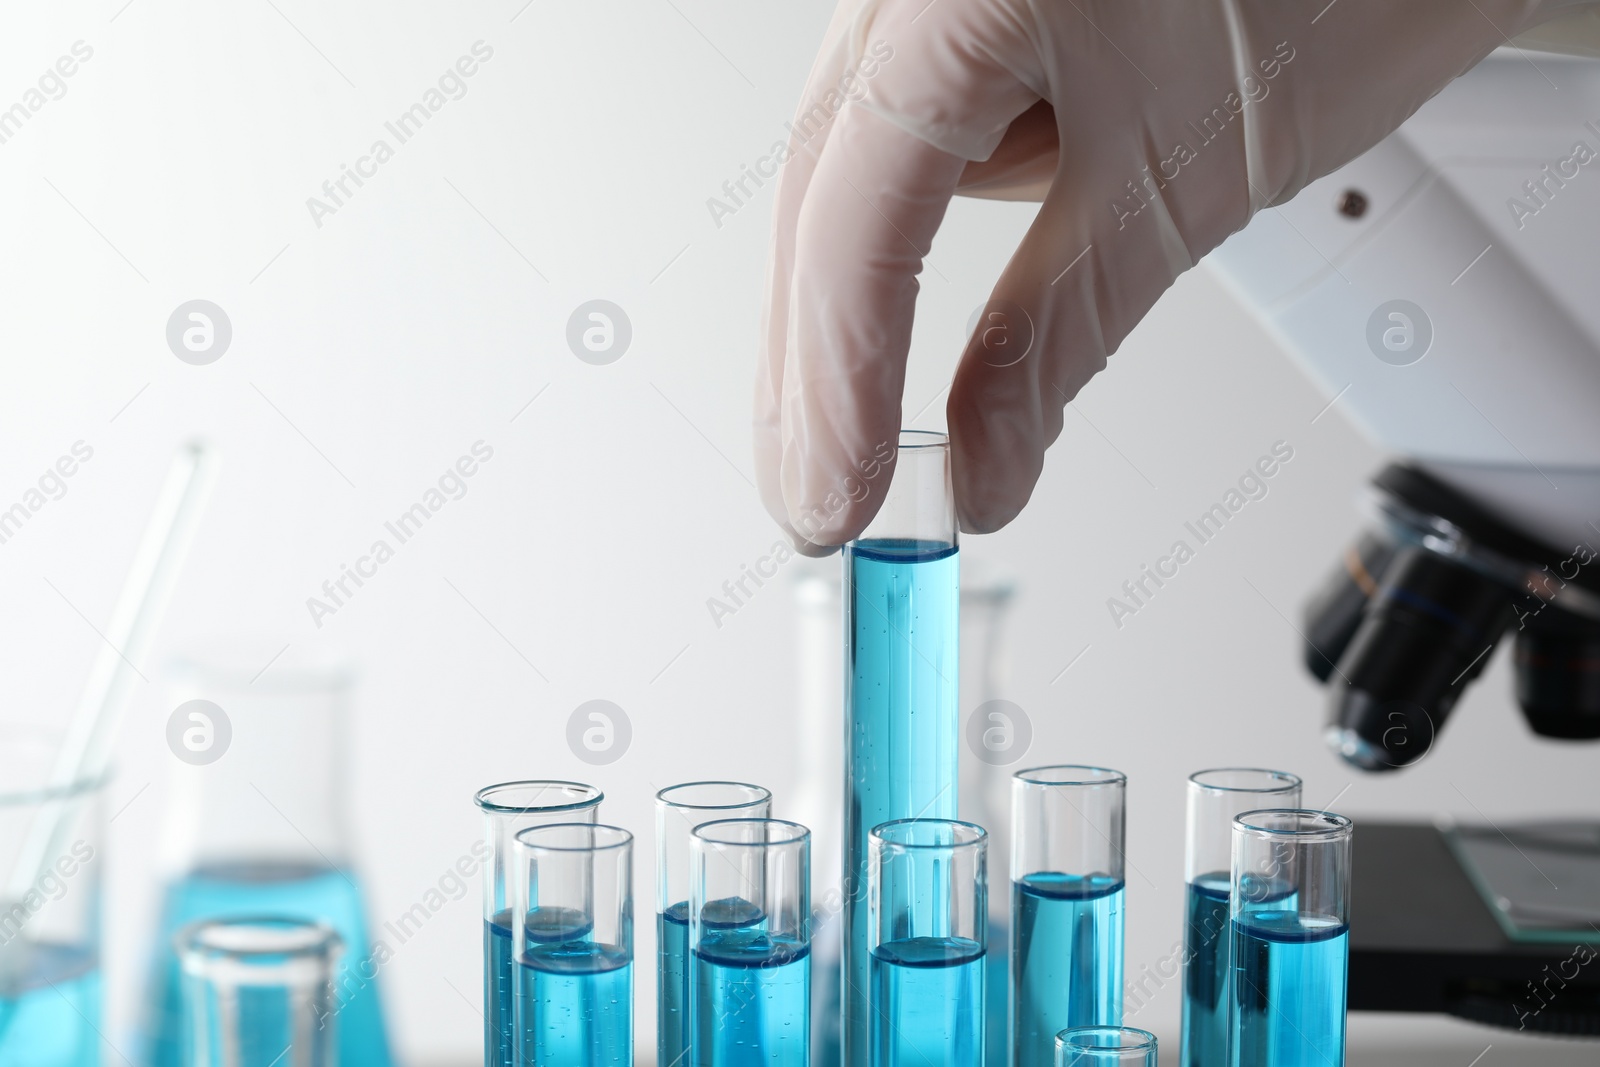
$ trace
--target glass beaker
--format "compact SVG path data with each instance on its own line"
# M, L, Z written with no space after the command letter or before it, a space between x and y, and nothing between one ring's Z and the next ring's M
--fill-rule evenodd
M174 773L165 830L165 887L147 1019L147 1062L153 1067L181 1067L181 974L172 941L177 930L199 921L269 915L328 924L339 935L345 949L333 975L339 1002L338 1053L342 1067L389 1067L391 1060L377 983L383 960L373 955L359 882L352 868L345 821L348 760L344 723L354 679L346 669L275 666L257 674L208 662L183 661L173 669L173 699L206 743L194 752L175 744ZM399 944L418 930L421 920L409 915L400 921Z
M336 1067L337 1059L338 999L331 982L343 946L336 932L324 923L269 917L201 921L177 932L174 945L181 974L183 1054L184 1067Z
M60 739L44 733L9 727L0 732L0 927L0 1063L38 1067L96 1067L100 1061L101 979L99 966L101 854L105 822L102 804L104 777L58 786L51 784Z

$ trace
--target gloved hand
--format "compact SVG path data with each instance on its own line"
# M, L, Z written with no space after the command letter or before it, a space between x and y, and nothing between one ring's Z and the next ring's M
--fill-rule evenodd
M1041 209L993 291L985 316L961 358L947 405L957 506L963 531L988 533L1007 524L1026 504L1071 401L1175 278L1265 207L1281 203L1382 139L1450 81L1520 31L1588 5L1586 0L841 0L809 79L777 190L755 414L756 463L763 503L805 551L819 554L861 533L883 500L897 435L918 273L952 194L1043 200Z

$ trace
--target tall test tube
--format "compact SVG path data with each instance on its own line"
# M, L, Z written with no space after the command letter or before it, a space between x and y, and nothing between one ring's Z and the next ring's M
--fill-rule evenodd
M515 1056L513 932L518 924L514 906L518 893L514 884L513 841L517 833L532 826L569 822L595 823L603 794L592 786L566 781L530 780L487 785L473 797L485 820L483 965L484 969L484 1067L518 1067Z
M974 824L950 820L908 819L880 825L872 831L869 873L871 978L870 1061L872 1067L983 1067L985 1048L985 961L988 923L987 900L987 832Z
M737 782L709 781L678 784L661 789L656 795L657 975L657 1063L660 1067L687 1067L689 984L691 840L696 827L713 820L762 819L770 817L771 792L763 787ZM725 923L737 920L735 916L722 915L715 918Z
M516 929L515 1063L520 1067L633 1067L633 1025L632 834L618 827L591 823L567 823L532 827L519 832L513 841L520 901Z
M1147 1031L1134 1028L1096 1026L1063 1030L1055 1038L1055 1067L1157 1067L1158 1058L1157 1038Z
M1118 771L1089 766L1061 765L1020 771L1013 778L1011 885L1012 896L1010 1057L1013 1067L1051 1067L1054 1060L1054 1036L1065 1028L1122 1025L1124 937L1124 868L1126 777Z
M1231 878L1231 992L1229 998L1229 1064L1233 1067L1315 1067L1345 1063L1350 859L1353 825L1350 819L1331 813L1298 809L1268 809L1242 813L1233 822Z
M959 556L948 437L941 433L901 430L895 467L880 511L861 537L846 546L843 553L845 660L845 809L844 872L843 1050L845 1067L868 1067L870 958L867 886L871 831L880 824L911 818L950 819L957 817Z
M693 831L690 903L692 1060L697 1067L810 1067L810 831L797 823L766 819L740 819L705 823ZM720 920L731 912L740 918L734 925Z
M1242 812L1271 805L1297 809L1301 801L1301 779L1285 772L1250 768L1225 768L1200 771L1189 777L1187 790L1185 871L1186 883L1186 909L1184 933L1183 996L1180 1059L1181 1067L1218 1067L1226 1062L1229 965L1229 913L1233 819Z

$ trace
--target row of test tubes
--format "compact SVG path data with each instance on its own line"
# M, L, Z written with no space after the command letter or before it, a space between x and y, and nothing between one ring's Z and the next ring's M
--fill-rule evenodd
M1299 809L1301 780L1281 771L1225 769L1199 772L1188 781L1182 1063L1187 1067L1293 1067L1343 1060L1350 821L1338 815ZM808 1067L810 1062L811 960L810 833L803 825L771 818L772 794L758 785L698 781L663 789L656 801L658 1067ZM485 1067L625 1067L633 1062L633 836L597 820L602 793L589 785L548 781L505 783L478 792L494 854L485 879ZM1065 765L1022 771L1013 777L1009 1044L1011 1067L1084 1067L1157 1063L1157 1041L1144 1030L1123 1027L1125 775L1105 768ZM870 948L870 1063L875 1067L982 1067L985 1043L984 981L988 923L987 831L973 823L917 817L874 827L866 897Z

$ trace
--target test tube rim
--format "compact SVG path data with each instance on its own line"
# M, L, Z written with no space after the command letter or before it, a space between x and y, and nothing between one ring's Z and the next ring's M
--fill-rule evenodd
M1354 822L1351 818L1324 810L1301 808L1263 808L1239 813L1233 820L1234 831L1260 836L1286 837L1302 841L1329 841L1347 837L1353 832ZM1325 825L1318 827L1309 826L1281 827L1259 825L1254 821L1264 816L1291 816L1304 819L1307 823L1320 819Z
M903 428L898 431L896 451L916 450L929 448L950 447L950 438L947 432L941 431Z
M1025 785L1050 787L1068 786L1091 788L1126 786L1128 776L1123 772L1102 766L1081 764L1051 764L1029 768L1015 772L1013 778ZM1100 777L1074 779L1059 778L1049 779L1038 776L1051 771L1079 771L1092 772Z
M474 793L474 803L484 813L496 815L513 815L537 813L554 813L568 811L580 811L601 804L605 798L604 792L594 785L566 780L544 779L503 781L483 787ZM591 794L588 798L564 804L538 805L505 805L496 803L489 798L497 790L526 786L568 787Z
M748 807L765 802L770 804L773 798L772 791L767 787L752 783L729 780L699 780L674 784L663 788L655 794L656 804L693 811L708 811L729 810ZM730 786L750 790L757 795L740 802L717 804L704 804L686 803L669 799L665 795L676 790L706 786Z
M324 921L279 914L261 913L200 919L181 926L172 936L173 947L181 959L189 952L207 951L224 952L240 957L283 957L289 959L319 957L332 959L344 949L344 941L332 925ZM219 928L264 928L274 926L302 930L317 935L294 947L279 946L252 948L203 942L199 939L203 933Z
M1291 772L1259 767L1230 767L1209 768L1195 772L1188 777L1188 782L1196 788L1208 793L1253 793L1267 795L1286 793L1303 788L1304 782L1299 776ZM1222 773L1248 773L1272 776L1281 780L1281 784L1271 787L1227 786L1208 783L1201 780L1202 776Z
M752 817L744 818L715 820L697 825L691 832L691 840L700 842L702 846L715 846L719 848L745 848L756 849L809 844L812 834L810 828L791 820ZM799 831L795 835L777 840L753 841L726 841L704 836L704 831L721 826L728 826L735 824L759 824L769 827L780 827Z
M886 821L874 826L869 833L869 841L878 843L881 847L905 851L926 849L953 851L959 849L986 846L989 835L987 830L980 825L964 820L954 820L914 817ZM882 837L882 830L909 825L936 825L977 832L970 839L941 844L897 841Z
M635 836L627 829L612 824L596 823L566 822L546 824L524 828L514 835L514 846L528 852L562 853L566 854L601 853L632 846ZM597 836L604 835L610 839L607 843L584 846L570 846L536 843L528 838L574 828L590 831Z
M1102 1052L1107 1051L1130 1052L1146 1052L1157 1049L1157 1038L1150 1032L1139 1028L1114 1026L1087 1026L1068 1028L1058 1031L1054 1038L1057 1048L1083 1052ZM1086 1035L1091 1034L1136 1036L1136 1043L1111 1045L1096 1044L1091 1046L1072 1039L1067 1035Z

